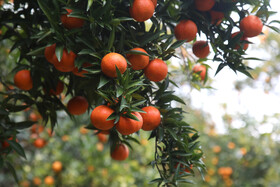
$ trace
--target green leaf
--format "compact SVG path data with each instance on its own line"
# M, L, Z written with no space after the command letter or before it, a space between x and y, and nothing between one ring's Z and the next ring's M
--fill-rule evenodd
M158 183L162 183L163 179L161 178L155 178L157 179L153 179L153 180L149 182L149 184Z
M37 122L31 121L25 121L23 122L19 122L12 124L12 128L19 130L20 130L31 127L32 125L36 123Z
M26 156L24 150L21 146L20 144L13 140L7 140L7 141L14 150L21 156L26 159Z
M5 163L8 168L12 174L16 182L19 183L17 175L15 170L11 163L7 161L5 161Z
M44 54L44 51L46 47L42 47L31 51L28 53L26 54L30 56L35 56Z
M110 82L111 78L110 80L108 77L101 75L100 78L99 84L97 88L98 89L99 89L105 85L109 82Z
M58 60L60 63L63 53L63 49L65 48L61 45L56 45L55 53Z
M178 141L177 136L173 130L169 128L166 128L169 133L173 138L173 139L177 141L177 139Z
M108 43L108 45L107 49L110 51L112 47L115 40L115 27L113 27L112 31L111 31Z

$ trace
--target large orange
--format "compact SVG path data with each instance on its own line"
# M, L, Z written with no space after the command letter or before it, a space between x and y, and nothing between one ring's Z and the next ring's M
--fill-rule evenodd
M128 60L131 64L132 69L135 70L140 70L145 68L149 63L149 56L142 55L136 54L127 54L126 56ZM147 54L147 53L144 49L140 48L135 48L130 51L139 51Z
M130 13L131 17L135 19L135 20L139 22L143 22L149 19L153 16L155 9L155 7L152 1L150 0L134 0L134 1L131 8L130 9Z
M193 45L192 50L195 55L199 58L205 58L209 55L210 51L208 43L205 41L196 41Z
M86 112L89 106L88 102L86 98L82 96L76 96L69 100L69 101L67 105L68 112L73 115L80 115Z
M128 158L129 154L129 150L127 146L125 144L119 143L121 144L117 144L111 152L111 158L115 160L122 161Z
M263 24L259 17L253 15L249 15L241 20L240 25L240 30L245 33L244 34L245 37L254 37L258 35L262 32Z
M21 70L17 72L14 77L14 82L15 84L19 89L27 91L33 88L33 81L29 70Z
M83 26L84 24L84 20L79 18L73 17L68 17L68 16L72 11L71 9L67 9L65 10L69 13L61 15L61 21L64 27L68 28L69 29L79 28Z
M165 62L160 59L153 59L144 70L144 73L147 78L151 81L158 82L162 80L167 76L168 72L168 68Z
M83 68L80 72L79 70L76 66L72 71L72 73L76 75L76 76L85 77L84 73L85 74L89 73L88 72L87 70L83 70ZM84 63L82 66L84 68L89 67L92 65L89 63Z
M247 50L249 45L250 44L243 41L248 41L248 38L243 35L242 36L239 43L240 43L241 46L243 46L243 50ZM232 34L231 37L232 38L234 39L240 32L236 32ZM234 49L238 50L240 47L237 43L234 47Z
M45 140L41 138L37 138L33 143L33 145L37 148L42 148L46 145L46 141Z
M176 26L174 29L174 33L177 40L186 40L188 42L194 40L196 36L197 32L197 27L195 23L193 21L189 20L181 20Z
M46 47L44 51L44 55L48 62L52 63L52 64L56 62L55 59L55 54L56 44L52 44L51 46Z
M54 178L51 176L47 176L46 178L45 176L44 182L47 186L51 186L54 185Z
M92 125L101 130L107 130L111 129L114 125L114 120L107 120L107 118L115 111L109 107L105 105L99 105L101 106L97 106L92 112L90 117Z
M197 10L202 11L209 11L215 4L215 0L195 0L195 6Z
M224 19L224 14L223 12L211 10L210 12L211 20L211 24L214 24L219 25L222 21L223 17Z
M155 8L157 5L157 0L150 0L153 2Z
M199 74L202 81L203 79L204 81L206 74L206 67L203 65L198 64L194 66L192 71L195 73Z
M63 82L59 80L57 83L55 91L54 89L50 89L50 94L53 95L59 95L63 92L64 86Z
M53 162L52 166L52 170L57 173L61 172L61 171L63 167L62 163L60 161L57 161Z
M142 127L143 123L143 119L141 115L137 112L134 112L131 114L138 118L139 121L126 117L122 116L121 115L119 121L116 125L116 129L123 135L129 135L140 130Z
M58 60L55 54L54 61L54 65L56 69L62 72L71 72L75 67L75 62L76 54L72 51L71 51L68 53L67 49L64 48L63 50L63 54L60 63Z
M143 130L148 131L153 130L159 126L161 121L160 111L156 108L152 106L148 106L141 109L147 113L140 113L143 119L143 124L142 128Z
M105 55L102 60L101 63L101 69L104 74L109 77L113 78L117 77L117 73L116 68L117 67L122 74L126 71L127 67L127 63L125 58L121 55L117 53L110 53L106 55Z

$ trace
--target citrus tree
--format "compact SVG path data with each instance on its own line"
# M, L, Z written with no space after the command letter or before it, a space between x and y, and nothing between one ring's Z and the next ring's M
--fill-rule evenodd
M189 47L191 41L195 41L192 48L194 55L198 58L194 61L184 53L183 69L188 71L191 83L200 88L207 80L207 66L202 62L206 61L211 47L214 53L213 60L220 63L217 73L227 65L234 71L243 73L250 76L249 69L243 62L246 49L249 43L248 38L261 34L263 23L275 30L278 29L267 24L268 18L274 12L269 12L269 0L252 1L248 0L233 1L229 0L191 0L187 1L175 0L136 0L132 1L124 0L40 0L34 1L18 0L13 2L2 3L0 15L1 41L13 43L10 52L17 58L9 65L14 69L10 72L1 71L1 79L4 89L1 93L0 127L1 155L1 167L9 168L16 177L9 155L13 150L21 156L25 157L24 150L17 138L20 130L32 127L36 132L40 128L32 125L38 120L51 127L50 135L55 127L60 125L57 120L61 113L66 112L73 121L79 115L86 115L88 120L86 128L93 130L98 134L109 134L110 155L112 159L122 161L129 156L129 148L133 149L131 142L140 142L134 135L146 130L150 132L150 140L154 142L155 149L154 158L149 164L158 171L160 177L152 181L160 185L175 186L182 182L191 183L190 177L194 175L196 170L203 174L205 166L202 160L203 152L198 141L198 132L189 124L184 121L182 105L184 101L171 90L171 86L177 86L172 79L172 74L168 71L171 57L176 57L175 50L179 48ZM24 115L29 107L35 112L27 118L17 118L18 112ZM42 137L33 142L36 147L43 147L46 143ZM206 37L206 41L196 41L197 34ZM6 66L6 59L1 59L1 65ZM232 33L238 27L238 33ZM236 19L231 18L234 14Z

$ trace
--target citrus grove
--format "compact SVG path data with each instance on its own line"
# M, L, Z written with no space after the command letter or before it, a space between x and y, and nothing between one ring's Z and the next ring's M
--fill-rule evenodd
M173 93L170 87L178 87L172 79L171 57L176 58L179 50L190 48L194 55L193 60L187 55L182 59L190 81L203 87L207 80L207 70L210 66L204 64L212 50L214 63L220 63L217 73L227 66L236 72L240 72L250 76L249 69L242 61L251 58L245 57L245 51L250 44L249 39L261 34L263 25L276 29L267 22L270 15L268 0L258 0L254 1L240 0L235 1L229 0L112 0L40 0L34 1L16 0L12 2L5 1L1 6L0 18L0 41L10 40L13 44L9 52L18 51L18 56L12 64L11 79L1 75L0 80L2 84L0 114L1 167L9 168L12 174L17 178L12 164L8 159L10 154L16 153L25 158L24 149L17 137L23 130L29 128L35 139L33 143L36 148L42 149L48 142L40 136L41 129L48 128L48 137L53 136L53 130L59 127L58 119L62 110L74 121L77 116L87 116L88 122L85 128L97 134L99 141L110 145L110 155L113 160L125 161L136 146L132 146L132 142L139 142L136 136L145 131L150 132L149 140L154 142L154 159L149 164L158 171L159 177L151 181L160 185L176 186L180 183L192 183L191 178L198 170L203 177L205 166L202 160L203 152L198 140L199 136L197 130L184 121L184 111L181 105L185 105L184 101ZM55 161L52 166L54 173L61 173L64 167L60 161ZM32 116L24 120L16 120L11 116L20 112ZM47 176L43 181L48 185L54 185L53 176ZM203 36L205 40L200 40L198 36ZM231 18L234 12L237 19Z

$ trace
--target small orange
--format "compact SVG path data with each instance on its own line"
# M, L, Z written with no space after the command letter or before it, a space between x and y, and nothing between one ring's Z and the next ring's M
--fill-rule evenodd
M41 180L39 177L34 177L33 180L33 184L36 186L40 186L42 181Z
M131 8L130 9L130 13L131 17L135 19L135 20L139 22L143 22L149 19L153 16L155 9L154 3L150 0L134 0Z
M48 186L54 185L54 178L51 176L47 176L46 178L45 176L44 183Z
M53 162L52 166L52 170L57 173L61 172L61 171L63 167L62 163L60 161L57 161Z
M199 58L205 58L209 55L210 51L208 43L205 41L196 41L193 45L192 50L195 55Z
M126 56L128 60L131 64L132 69L135 70L140 70L145 68L149 63L149 56L142 55L136 54L127 54ZM144 49L140 48L136 48L129 50L132 51L139 51L147 54L147 53Z
M27 91L32 89L33 87L33 81L31 76L30 71L25 69L26 70L21 70L16 73L14 77L14 82L15 84L19 89Z
M180 165L180 169L184 170L185 172L190 173L190 171L185 165L181 164ZM175 167L176 169L178 167L179 163L177 163ZM190 169L193 169L193 165L190 165ZM182 174L182 172L179 173Z
M261 19L256 16L252 15L250 15L244 18L240 21L240 30L245 33L244 34L245 37L254 37L258 35L262 32L263 24L261 20Z
M46 141L45 140L41 138L37 138L33 143L33 145L37 148L42 148L46 145Z
M205 79L206 74L206 70L207 70L205 66L203 65L198 65L200 64L194 66L192 71L195 73L199 74L202 81Z
M84 25L84 20L79 18L73 17L68 17L68 15L73 11L70 9L66 9L67 13L68 14L65 14L61 15L61 21L64 27L68 29L80 28L81 27Z
M70 114L75 115L80 115L86 112L89 106L88 102L86 98L82 96L76 96L69 100L69 101L67 105L67 109Z
M78 71L80 70L76 67L72 70L72 73L76 75L76 76L85 77L84 73L85 74L86 74L89 72L85 70ZM92 65L89 63L84 63L82 66L84 68L89 67Z
M9 147L10 145L6 140L1 143L2 144L2 148L5 149ZM8 140L13 140L13 137L9 137L11 138L8 138Z
M125 58L121 55L117 53L110 53L106 55L105 55L102 60L101 63L101 69L104 74L109 77L113 78L117 77L117 73L116 68L117 67L121 73L122 74L126 71L127 67L127 63Z
M54 89L50 89L50 94L55 95L60 95L63 91L64 87L64 83L63 82L59 80L57 83L55 91Z
M139 121L137 121L133 119L127 118L129 117L120 116L119 122L116 125L116 129L123 135L129 135L138 131L142 128L143 124L143 119L141 115L137 112L132 112L131 114L138 118Z
M224 13L219 11L210 10L211 22L211 24L214 24L219 25L222 21L222 20L224 17Z
M100 133L98 133L97 136L99 141L103 143L107 142L107 135Z
M90 117L92 125L101 130L107 130L111 129L114 125L114 120L107 120L107 118L115 111L109 107L104 105L99 105L101 106L97 106L92 112Z
M116 144L113 150L111 150L111 158L115 160L122 161L128 158L129 154L129 150L127 146L125 144L119 143L121 144Z
M75 62L76 54L72 51L71 50L68 54L68 52L66 48L65 49L64 47L62 56L61 61L58 61L56 54L53 59L54 59L54 63L53 63L56 69L62 72L71 72L75 67Z
M161 121L160 111L156 108L152 106L148 106L141 109L147 113L140 113L143 119L143 124L142 129L146 131L150 131L153 130L159 126Z
M195 6L197 10L202 11L209 11L215 4L215 0L195 0Z
M193 21L189 20L181 20L176 26L174 29L174 33L177 40L186 40L188 42L194 40L196 36L197 32L197 27L195 23Z
M44 131L44 126L36 124L35 124L30 128L30 132L36 134L34 133L38 134Z
M51 64L55 63L55 54L56 44L52 44L51 46L47 46L44 51L44 55L48 62L52 63Z
M146 68L144 69L144 73L147 78L151 81L158 82L166 78L166 77L168 73L168 68L165 62L160 59L155 59L151 61L150 62Z
M243 46L243 50L247 50L249 46L249 43L243 41L248 41L248 38L243 35L242 36L240 40L240 42L237 42L240 43L241 46ZM233 39L241 32L236 32L232 34L231 37ZM236 45L235 44L234 49L238 50L240 47L237 43Z
M34 121L39 121L37 120L42 119L42 116L40 114L33 112L32 111L29 115L29 120Z

